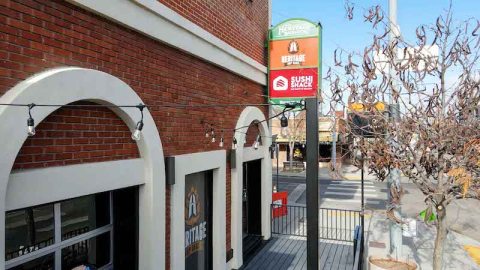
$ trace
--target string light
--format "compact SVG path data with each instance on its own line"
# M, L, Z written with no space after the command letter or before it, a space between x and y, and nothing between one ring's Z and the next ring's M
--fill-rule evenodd
M136 107L140 110L141 114L141 120L137 122L135 131L132 134L132 139L136 141L139 141L141 137L141 132L143 128L144 125L143 120L143 110L145 107L145 105L144 104L140 104Z
M224 146L224 134L223 136L224 133L222 129L222 134L220 140L219 147L223 148Z
M282 114L282 116L280 120L281 128L281 133L283 137L287 137L289 133L288 122L288 118L284 115L286 114Z
M259 146L260 142L260 135L257 135L256 139L253 146L255 150L257 150Z
M31 114L32 107L55 107L74 108L78 107L107 108L138 108L141 113L141 120L137 122L134 132L132 134L132 139L137 141L141 139L141 133L144 125L143 120L143 109L148 106L143 104L135 105L122 105L100 104L36 104L32 103L28 104L12 103L0 103L0 106L7 106L28 107L29 111L29 118L27 119L28 135L33 137L35 134L35 127L34 120ZM197 108L212 107L231 107L254 106L266 106L279 105L277 104L266 103L252 104L235 104L230 104L160 104L147 107L152 108ZM286 118L284 113L300 106L303 110L305 105L300 102L290 103L282 104L284 108L283 112L266 119L256 122L259 123L265 122L282 114L283 115L281 121L284 121ZM209 137L212 136L211 142L216 142L214 130L212 126L209 134L208 128L205 133L205 137ZM233 149L236 149L238 143L235 137L233 139ZM224 141L223 134L220 143L220 147L223 147ZM234 132L240 129L250 127L248 126L244 126L234 129ZM245 137L244 144L247 142ZM286 124L288 127L288 118Z
M233 137L232 145L232 149L235 149L233 150L237 149L237 141L235 137Z
M28 105L28 110L29 118L27 120L27 126L28 132L27 130L28 136L34 136L36 133L35 129L35 125L34 120L31 114L31 110L36 106L34 105L36 104L32 103Z
M211 138L212 136L211 142L213 143L217 142L216 141L215 133L213 128L211 128Z

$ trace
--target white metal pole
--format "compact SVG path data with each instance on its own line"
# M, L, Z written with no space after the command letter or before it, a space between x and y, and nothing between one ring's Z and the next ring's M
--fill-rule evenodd
M398 257L402 257L402 247L403 243L402 236L402 230L401 225L392 222L390 226L390 252L393 256ZM397 0L389 0L389 24L390 32L389 37L391 43L396 38L400 36L400 31L397 22ZM392 88L389 95L389 105L392 121L398 121L399 115L399 108L395 101L393 97L393 88L399 87L396 83L392 82ZM391 200L390 188L394 185L398 188L400 188L400 174L398 169L393 169L388 180L389 194L389 203ZM401 217L400 207L398 206L394 211L395 216ZM394 72L390 64L389 71L390 78L394 78ZM395 51L395 58L397 57L396 50Z
M336 139L337 135L336 128L336 112L334 109L334 116L332 134L332 143L331 156L332 168L334 172L336 169Z

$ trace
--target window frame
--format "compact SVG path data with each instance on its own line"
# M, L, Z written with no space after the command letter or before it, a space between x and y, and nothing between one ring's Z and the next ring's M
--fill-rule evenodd
M110 233L110 259L108 264L99 268L99 270L108 269L113 269L113 251L114 247L113 220L113 199L112 192L108 191L109 201L109 213L110 217L109 224L68 239L62 241L61 214L61 202L53 203L54 213L54 243L51 245L18 257L12 259L5 262L5 269L7 270L44 256L52 254L54 255L54 270L62 270L62 254L61 256L62 249L70 246L93 238L105 233ZM95 194L85 195L88 196L95 196ZM76 199L75 197L70 199Z

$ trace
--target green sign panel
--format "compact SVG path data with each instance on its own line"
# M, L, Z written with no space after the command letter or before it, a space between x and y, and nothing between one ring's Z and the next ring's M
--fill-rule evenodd
M271 39L274 40L283 39L298 38L313 37L317 37L319 34L318 26L309 21L302 19L290 19L279 24L274 27L271 31Z
M317 24L305 19L297 18L293 18L279 23L270 30L268 46L269 56L268 66L269 76L268 84L269 92L269 99L271 103L280 106L287 103L298 102L303 99L317 96L318 92L321 87L321 25Z

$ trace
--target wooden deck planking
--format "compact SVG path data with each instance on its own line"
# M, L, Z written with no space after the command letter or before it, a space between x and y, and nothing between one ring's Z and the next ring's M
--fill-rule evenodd
M274 236L250 262L246 265L244 269L259 269L266 270L273 269L277 270L290 269L295 270L306 269L306 237L280 235L282 236ZM353 243L349 242L336 241L332 240L319 240L319 263L320 269L333 270L342 270L350 269L353 265L353 258L349 258L353 255Z

